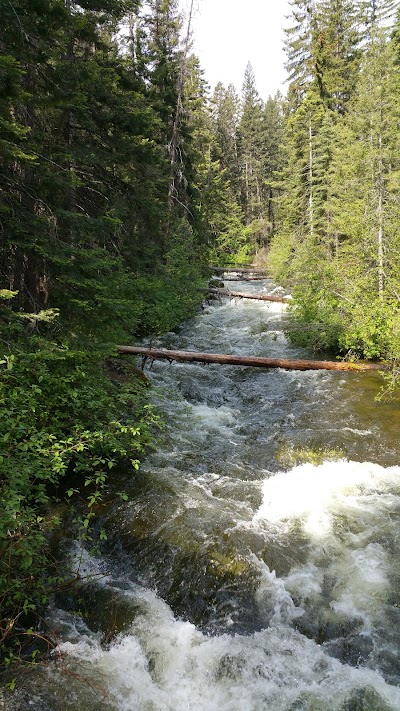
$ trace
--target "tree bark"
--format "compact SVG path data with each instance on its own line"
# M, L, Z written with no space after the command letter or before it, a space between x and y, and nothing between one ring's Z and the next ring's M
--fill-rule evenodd
M249 356L244 356L177 351L120 345L116 347L120 354L139 355L153 359L165 359L169 361L211 363L226 365L233 365L268 368L280 368L290 370L298 370L302 371L311 370L359 371L384 370L389 367L382 364L359 362L355 363L308 360L277 359Z
M224 296L228 296L231 298L242 298L263 301L283 303L287 303L291 300L286 297L275 296L271 295L251 294L239 292L232 292L228 290L215 288L209 288L205 289L200 289L209 293Z

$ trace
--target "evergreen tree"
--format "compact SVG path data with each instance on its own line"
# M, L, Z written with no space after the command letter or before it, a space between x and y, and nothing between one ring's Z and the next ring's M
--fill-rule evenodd
M184 163L183 152L180 147L181 134L184 130L184 114L182 108L182 96L186 56L182 53L180 33L182 28L182 21L179 13L177 0L150 0L149 5L149 14L145 15L143 19L147 34L147 50L151 90L150 97L153 107L158 111L161 120L160 125L161 130L160 139L165 147L170 167L170 175L168 183L168 198L171 207L186 204L186 189L184 175Z
M399 300L400 274L398 266L399 185L399 80L396 68L396 32L389 43L387 30L376 23L366 44L359 83L352 97L346 100L346 112L338 120L338 112L327 110L318 92L310 93L289 120L286 144L287 162L282 209L286 217L281 233L274 243L270 261L277 273L296 282L297 318L310 324L306 332L306 340L370 357L398 357L400 346L398 335L400 321ZM306 161L306 125L309 124L309 157Z
M240 170L238 154L238 130L240 115L240 102L235 87L231 84L227 89L219 82L216 87L211 101L212 109L212 117L216 156L225 172L226 177L230 182L232 199L239 201L241 192L240 189Z
M353 0L336 0L332 3L322 0L318 3L294 3L294 19L297 23L292 30L292 37L288 45L289 64L292 68L292 81L289 90L285 147L287 164L283 172L281 186L283 193L281 204L283 219L281 240L288 240L287 249L295 255L297 246L304 252L302 244L309 236L311 251L317 244L328 259L333 253L330 233L330 216L327 204L330 166L335 135L335 126L345 111L354 92L360 57L359 17ZM296 58L304 58L305 64L303 68L296 62Z
M284 229L289 232L294 231L301 242L307 234L315 235L317 219L321 209L320 196L316 190L317 180L316 172L317 138L324 120L325 112L317 90L310 90L301 105L289 119L286 128L285 143L286 163L283 173L283 181L282 188L284 192L281 209L284 215ZM318 185L322 177L318 175Z
M397 12L394 24L392 30L392 43L395 59L395 63L397 66L400 62L400 7Z
M262 159L263 147L262 143L263 125L263 105L257 90L253 69L249 63L246 68L242 94L242 108L240 121L238 129L238 146L239 162L241 170L241 203L246 219L246 223L250 224L253 219L262 219L264 206L263 198Z
M358 10L359 20L366 42L370 42L373 31L378 28L382 29L391 27L396 10L398 4L396 0L359 0L358 5Z
M284 135L284 123L282 102L282 97L279 93L274 97L268 97L264 107L263 118L262 145L262 164L263 188L264 214L267 220L268 230L268 238L274 233L276 224L276 196L277 190L276 185L277 173L282 170L283 166L282 146Z
M77 3L60 0L40 0L28 6L26 0L20 0L11 7L5 0L0 7L8 22L2 27L0 40L4 51L0 69L5 80L0 144L8 163L4 175L2 221L5 237L1 247L2 284L18 292L15 307L38 312L43 306L60 307L64 315L85 321L85 328L95 328L96 320L119 314L121 324L136 318L131 302L133 293L126 269L150 274L162 269L168 247L167 234L175 229L168 198L172 177L177 188L176 217L190 214L189 196L193 170L189 160L191 137L182 112L174 162L171 155L181 61L179 30L180 24L175 2L154 2L144 14L135 1L102 0ZM119 26L127 18L134 18L141 35L135 31L136 45L131 52L121 52Z
M300 104L308 88L315 80L315 64L314 35L317 27L316 6L315 0L292 0L291 4L293 25L286 30L286 46L287 60L286 67L289 77L289 88L288 93L289 107L295 110Z
M347 104L354 91L360 58L360 31L358 23L358 15L354 0L321 0L318 6L318 33L316 38L315 65L317 69L316 75L322 101L332 110L336 113L344 113Z
M357 95L348 120L343 128L335 155L334 169L331 182L332 210L339 239L339 255L347 259L350 252L353 256L351 262L358 275L353 282L353 289L359 292L362 283L370 301L378 298L380 302L392 298L397 292L400 275L397 265L398 238L396 226L400 217L397 205L399 192L398 175L399 167L397 158L399 154L398 133L399 109L399 81L394 68L393 43L388 43L384 32L376 29L366 56Z

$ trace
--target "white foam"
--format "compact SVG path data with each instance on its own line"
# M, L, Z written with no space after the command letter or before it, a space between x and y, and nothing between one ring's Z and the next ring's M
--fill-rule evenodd
M338 581L335 592L336 599L331 604L333 610L341 615L350 619L358 618L363 621L362 633L367 634L372 634L374 620L379 613L389 590L388 571L389 567L387 554L379 543L371 543L363 549L351 551L349 556L343 558L343 563L335 566L335 571Z
M106 565L104 561L92 555L79 543L76 541L72 544L69 556L69 564L73 573L78 577L86 582L95 581L101 584L107 584L110 580Z
M82 662L87 672L89 663L93 682L100 681L106 687L110 700L119 711L187 711L192 708L198 711L285 711L304 693L332 711L338 710L351 689L362 686L372 686L396 710L400 704L400 691L386 684L377 672L348 667L327 656L319 646L286 625L278 622L271 628L248 636L233 636L207 637L188 622L175 620L168 607L155 599L147 615L142 615L135 621L129 634L120 638L107 650L84 641L75 644L67 643L60 646L60 651L68 655L69 663L78 669Z
M252 558L261 573L261 582L257 592L257 599L261 612L266 608L273 608L273 614L270 620L270 625L276 625L282 623L291 623L292 620L303 615L304 611L303 609L295 607L293 600L286 588L283 580L277 577L275 571L271 571L267 565L252 555Z
M308 563L300 569L295 569L286 577L285 582L286 586L298 599L307 600L317 597L322 593L323 579L323 571L319 570L317 566L313 563Z
M263 503L253 518L255 523L269 522L274 523L297 520L301 520L305 531L314 537L319 539L330 535L336 514L358 505L354 497L365 498L369 494L378 496L394 487L398 490L398 481L400 481L400 467L394 467L387 469L375 464L352 462L341 460L317 466L306 464L297 467L288 472L280 473L265 480L263 486Z
M329 605L337 619L359 620L363 634L371 634L375 626L382 621L382 609L390 589L391 566L389 553L390 545L385 547L381 541L391 541L396 534L396 523L390 515L394 507L400 506L399 487L400 467L386 469L374 464L343 461L327 462L320 466L302 465L286 473L280 473L265 480L263 484L263 502L253 519L252 527L258 527L277 540L284 540L295 552L300 529L309 542L306 562L301 565L294 565L284 580L286 590L303 604L312 601L315 610L320 610L323 619ZM324 579L329 581L329 599L323 591Z
M229 408L224 406L214 408L204 404L192 405L192 412L194 417L198 419L200 426L206 430L230 430L237 422L237 413Z
M373 464L341 461L326 463L320 466L305 465L270 477L263 482L263 502L248 528L286 545L294 557L298 540L302 547L301 562L294 562L286 577L280 577L255 555L250 554L250 561L260 572L260 584L256 595L261 618L265 612L265 629L245 636L224 634L210 638L190 623L175 618L169 606L154 593L131 584L124 590L112 588L114 594L131 600L137 615L128 633L120 637L107 649L102 648L97 638L89 639L85 631L59 647L78 676L82 664L94 681L106 688L111 701L119 711L252 711L288 711L304 695L313 707L339 711L354 688L372 687L393 711L400 709L400 690L385 682L380 674L372 669L351 666L329 656L323 647L294 628L297 618L306 614L320 616L323 623L338 621L340 629L346 629L346 620L359 622L355 627L357 634L373 636L386 622L382 616L389 587L390 562L389 547L383 543L396 535L395 522L389 514L399 502L400 468L385 469ZM96 564L87 559L84 568L96 572ZM109 579L100 577L99 584L113 586Z

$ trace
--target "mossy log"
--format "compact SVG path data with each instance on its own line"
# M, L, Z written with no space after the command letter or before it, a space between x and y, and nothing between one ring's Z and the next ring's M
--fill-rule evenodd
M315 370L356 371L385 370L387 366L380 364L364 362L338 362L314 360L296 360L245 356L178 351L121 345L117 347L118 351L123 354L140 355L146 358L157 359L165 359L169 361L211 363L226 365L232 365L267 368L279 368L298 371Z
M287 297L278 296L263 294L253 294L238 292L231 292L231 291L218 288L208 288L202 290L207 292L213 294L221 296L228 296L231 298L240 298L264 301L283 303L287 303L291 300Z

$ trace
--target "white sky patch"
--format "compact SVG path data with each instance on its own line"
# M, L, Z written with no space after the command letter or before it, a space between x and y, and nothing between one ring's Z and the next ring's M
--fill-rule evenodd
M242 88L245 68L249 60L255 73L258 90L263 100L280 90L285 93L286 72L284 68L285 56L283 49L284 33L283 28L291 26L287 18L290 12L289 0L248 0L244 3L238 0L195 0L195 9L193 21L194 50L205 72L205 77L212 90L220 80L226 87L232 82L240 94ZM190 4L190 0L180 0L181 7L186 14Z

